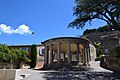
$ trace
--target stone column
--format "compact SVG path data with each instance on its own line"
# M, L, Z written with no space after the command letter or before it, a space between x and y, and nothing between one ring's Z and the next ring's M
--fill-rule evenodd
M90 64L89 65L90 58L90 51L88 46L87 51L87 60L89 66Z
M82 56L83 56L80 48L79 53L79 63L82 64Z
M71 61L70 56L71 58L70 53L70 43L68 43L68 64L71 64Z
M90 61L89 54L89 48L87 48L87 53L88 63Z
M83 52L84 56L83 59L84 57L83 65L86 65L86 47L84 47L84 54Z
M77 51L76 58L78 59L76 59L79 64L79 51L80 53L79 48L79 44L75 44L77 45Z
M89 48L89 58L91 62L91 57L90 46Z
M86 63L89 64L89 60L88 51L88 46L86 49Z
M90 49L90 46L88 51L89 61L91 61Z
M47 46L45 46L45 51L44 60L44 64L47 65L48 63L48 53L47 49L48 51Z
M66 56L65 58L65 53L63 53L64 63L65 61L65 60Z
M58 43L58 58L57 63L60 64L61 60L60 48L60 43Z
M53 56L52 45L50 45L50 64L54 63L53 62Z

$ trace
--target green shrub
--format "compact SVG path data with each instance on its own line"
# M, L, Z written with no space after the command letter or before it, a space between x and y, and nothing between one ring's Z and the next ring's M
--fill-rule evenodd
M30 62L30 61L27 57L27 52L24 50L14 49L10 50L7 46L0 44L0 62L5 63L13 63L17 61L19 62L23 61L24 62Z
M94 43L94 45L96 49L96 57L98 57L104 54L101 48L101 43Z
M10 57L11 57L10 51L8 47L4 45L0 44L0 62L6 63L10 63L11 61Z
M101 61L103 59L103 55L101 55L94 60L96 61Z
M33 44L31 50L31 63L30 68L34 68L36 66L37 54L37 49L35 44Z

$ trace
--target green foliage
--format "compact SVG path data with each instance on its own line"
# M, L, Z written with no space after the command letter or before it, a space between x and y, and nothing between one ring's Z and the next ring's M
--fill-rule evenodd
M36 66L37 54L37 49L35 44L33 44L31 50L32 54L31 52L31 63L30 68L34 68Z
M11 61L10 58L11 57L9 48L7 46L0 44L0 62L9 63Z
M114 30L111 26L105 25L107 26L103 26L96 29L86 29L83 33L83 35L94 33L105 32L113 31ZM120 23L119 22L119 24L120 24Z
M94 45L96 49L96 56L99 57L104 54L101 49L101 43L94 43Z
M21 53L20 60L24 62L24 61L27 62L31 62L31 61L27 56L27 52L24 50L20 50Z
M114 29L110 26L106 25L107 26L99 27L97 30L97 32L105 32L112 31Z
M28 53L24 50L12 49L11 52L11 54L15 54L13 55L12 56L13 61L17 59L18 60L21 62L21 61L26 62L30 62L30 59L28 59L27 54Z
M10 50L9 49L7 46L0 44L0 62L7 63L13 63L17 60L25 62L30 62L30 61L27 57L27 52L23 50L14 49Z
M101 43L96 43L94 44L95 48L100 48L101 47Z
M102 49L98 49L97 52L96 56L99 57L103 55L104 53L100 50Z
M104 56L102 55L98 55L100 56L96 58L95 61L101 61L102 60Z
M86 29L83 33L83 35L88 34L95 33L96 31L96 29Z
M76 18L75 20L71 22L68 26L73 28L76 27L77 29L82 28L84 27L87 22L91 23L92 20L97 19L105 21L106 23L114 29L116 30L120 30L119 26L117 22L119 22L120 20L120 5L119 7L120 3L120 0L75 0L75 4L76 4L74 8L72 9L74 10L73 14Z
M112 49L111 48L110 54L111 56L116 58L120 58L120 46L119 46L117 47L116 47Z
M16 49L12 49L10 50L12 62L14 62L17 58L19 60L20 55L20 53L21 55L20 50Z

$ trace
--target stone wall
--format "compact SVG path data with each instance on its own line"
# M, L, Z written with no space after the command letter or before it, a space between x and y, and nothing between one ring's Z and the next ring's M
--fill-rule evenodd
M80 36L82 37L90 40L93 44L100 43L100 51L103 51L101 52L106 54L104 55L108 55L110 52L111 48L114 48L116 46L120 46L120 31L109 31L111 32L107 32L93 33L85 35Z
M120 72L120 59L111 57L109 56L104 56L102 60L101 61L100 66L107 69L114 71Z
M91 60L95 59L96 57L96 48L92 45L90 43L89 47L90 45L90 52Z
M2 69L4 70L0 70L0 80L18 80L16 79L15 78L16 74L16 70Z
M94 42L99 43L101 39L102 38L108 37L111 38L109 37L116 38L120 38L120 31L109 31L111 32L107 32L93 33L89 34L80 36L82 38L84 38L89 39L92 43L96 43Z

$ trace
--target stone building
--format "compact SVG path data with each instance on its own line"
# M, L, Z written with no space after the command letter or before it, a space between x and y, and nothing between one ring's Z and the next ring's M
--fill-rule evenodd
M81 38L84 38L90 40L93 44L100 43L101 45L101 49L105 54L109 54L111 48L115 47L116 46L120 46L120 31L108 31L110 32L105 32L93 33L85 35L82 35Z
M31 52L32 54L31 49L32 45L8 45L8 48L11 49L16 49L23 50L27 51L29 55L28 55L30 59L31 55ZM42 45L36 45L37 51L38 56L40 54L42 54L42 51L40 50L44 49L44 46Z
M60 38L55 38L49 39L41 43L45 46L44 53L44 68L51 68L64 66L68 65L66 66L75 65L89 65L89 61L90 61L96 57L96 50L95 48L89 40L83 38L69 37L58 37Z
M36 45L37 51L37 61L36 68L38 68L42 66L41 63L43 64L44 58L44 54L43 56L42 52L44 48L44 46L40 44L38 45ZM28 55L28 58L31 59L31 56L32 52L31 51L32 45L8 45L8 48L11 49L16 49L23 50L27 51Z

